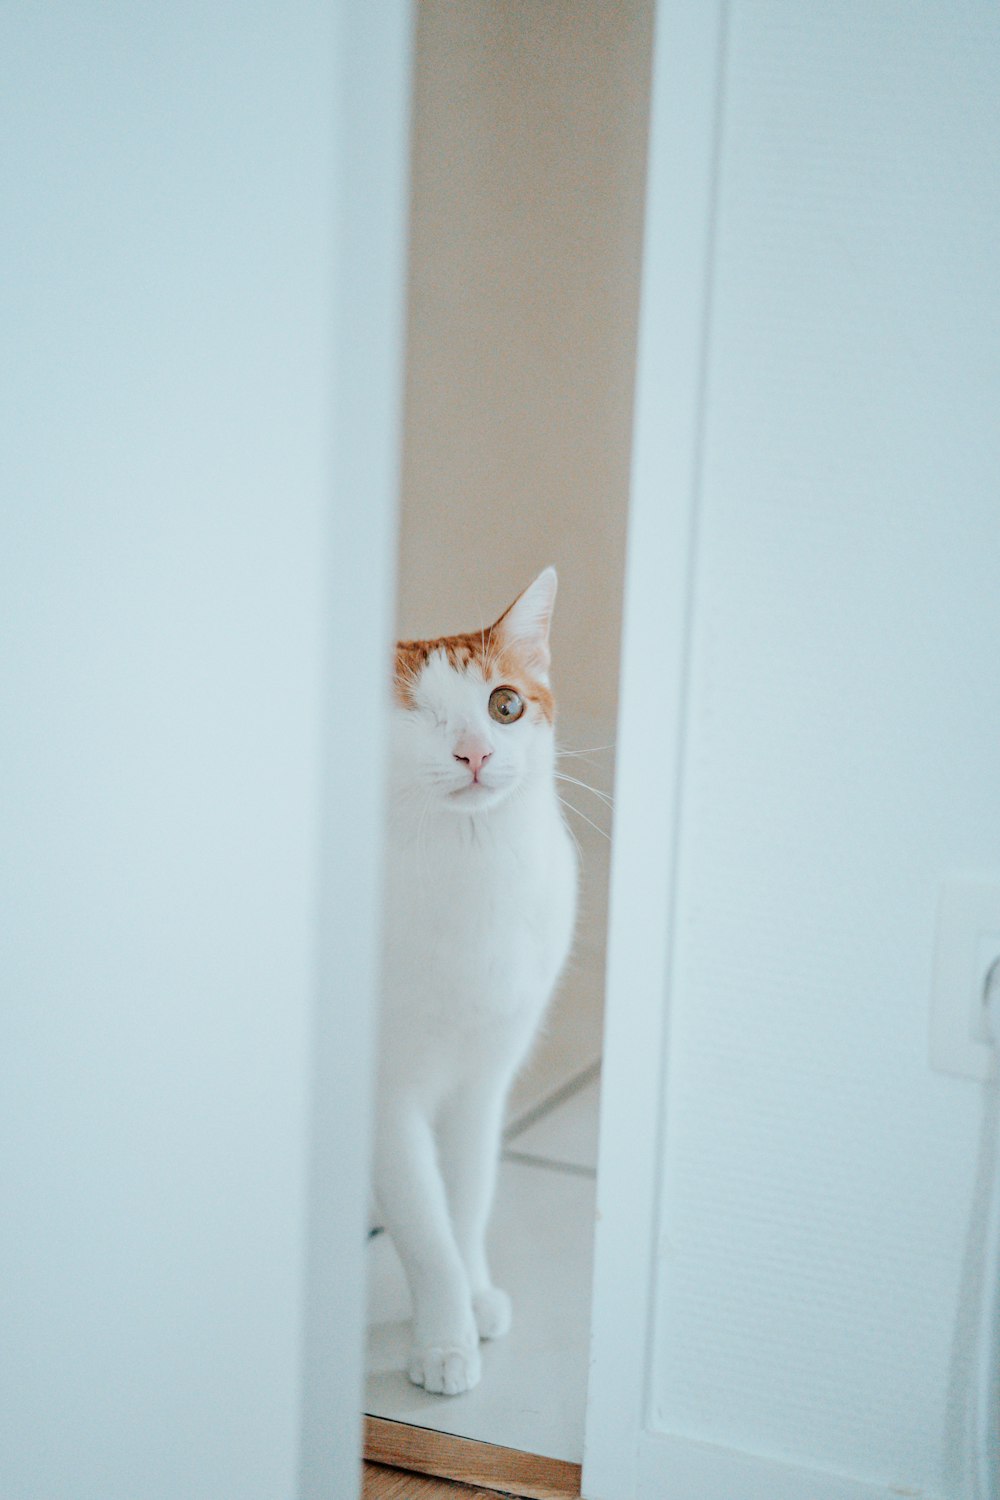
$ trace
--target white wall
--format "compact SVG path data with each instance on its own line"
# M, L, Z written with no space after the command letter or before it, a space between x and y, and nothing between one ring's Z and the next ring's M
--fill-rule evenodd
M564 731L580 746L608 743L615 716L647 123L652 0L505 0L500 4L424 0L417 10L399 623L401 635L440 634L489 624L548 562L559 566L561 588L554 626L554 679Z
M982 1102L978 1086L929 1070L927 1033L935 913L942 877L955 867L1000 868L1000 703L996 667L1000 625L1000 385L998 381L1000 198L1000 19L991 5L734 3L728 9L699 492L670 1017L650 1421L661 1431L931 1496L962 1495L962 1410L969 1394L968 1323L976 1288L977 1163Z
M0 45L0 96L9 170L4 183L2 525L0 569L2 727L0 1025L3 1210L0 1216L0 1492L11 1500L273 1499L296 1491L300 1441L310 1032L317 980L329 575L338 58L337 6L212 3L208 5L5 7ZM385 158L403 160L399 88L379 112L378 147L368 160L353 137L351 183L383 203L361 223L397 223L396 241L354 246L353 328L376 289L366 356L351 371L353 414L374 382L383 452L395 452L386 370L393 285L401 289L401 179L387 181ZM343 547L333 562L360 578L365 555L378 562L365 649L381 662L390 632L388 457L369 471L378 547ZM326 1419L325 1433L356 1432L361 1359L334 1341L324 1355L359 1378ZM374 97L401 55L401 5L384 29ZM361 1283L336 1288L360 1330ZM360 1260L361 1174L347 1215ZM339 1165L359 1151L354 1118L340 1136ZM339 1455L339 1494L351 1491L354 1448ZM351 887L371 896L372 855ZM367 817L375 772L354 794ZM323 1186L338 1201L337 1172Z

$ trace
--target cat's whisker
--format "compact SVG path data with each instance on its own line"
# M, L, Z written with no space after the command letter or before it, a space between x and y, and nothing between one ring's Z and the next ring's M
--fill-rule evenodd
M578 748L570 748L558 747L556 752L558 757L583 757L601 752L612 751L616 748L613 744L602 746Z
M429 851L423 837L429 811L433 798L433 793L429 792L426 797L418 825L416 840L418 855L423 854L426 878L431 879L431 871Z
M613 808L613 800L609 795L577 778L556 770L555 775L557 780L573 784L592 793L603 801L609 808Z
M581 862L582 863L584 857L582 848L579 841L574 831L567 821L564 826L576 849Z
M592 820L577 807L562 797L558 797L559 802L567 809L575 813L587 823L597 832L610 841L611 837L607 830L602 828Z

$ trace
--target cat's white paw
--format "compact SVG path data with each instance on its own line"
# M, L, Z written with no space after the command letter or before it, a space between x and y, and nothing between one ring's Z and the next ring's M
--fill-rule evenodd
M491 1287L473 1294L472 1304L479 1335L483 1339L495 1339L503 1336L510 1330L512 1315L512 1307L511 1300L507 1293L497 1287Z
M411 1354L408 1369L409 1380L431 1393L453 1395L461 1394L478 1384L481 1374L481 1361L478 1349L456 1345L432 1346L414 1349Z

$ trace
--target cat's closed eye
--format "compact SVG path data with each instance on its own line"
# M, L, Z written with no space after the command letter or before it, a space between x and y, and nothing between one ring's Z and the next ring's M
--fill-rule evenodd
M508 686L502 686L493 690L489 699L489 714L497 723L506 724L515 722L523 714L525 705L519 694L512 688Z

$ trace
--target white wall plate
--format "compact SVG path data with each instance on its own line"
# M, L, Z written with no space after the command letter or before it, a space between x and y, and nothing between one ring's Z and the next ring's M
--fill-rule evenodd
M983 998L985 978L994 960L1000 957L1000 878L978 875L950 875L943 884L939 908L930 1019L930 1062L938 1071L981 1080L994 1076L996 1067L995 1051L986 1039Z

